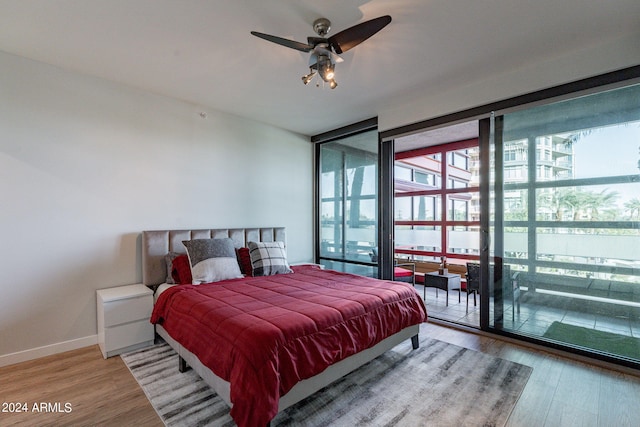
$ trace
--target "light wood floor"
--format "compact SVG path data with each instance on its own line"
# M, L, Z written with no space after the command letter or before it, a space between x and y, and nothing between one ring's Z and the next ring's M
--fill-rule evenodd
M621 427L625 426L634 427L640 426L640 372L626 373L567 358L541 350L534 349L495 338L449 328L430 323L421 332L425 331L434 338L533 367L533 371L523 392L506 425L510 427L571 427L582 426ZM483 402L472 402L479 405Z
M23 413L12 413L0 412L0 426L150 426L163 426L162 422L120 357L114 357L104 360L97 345L31 361L0 368L0 401L3 405L11 403L27 403L29 412ZM63 412L45 413L32 411L33 404L46 403L58 404L65 411L65 403L71 403L71 411L67 413ZM0 411L11 408L1 407Z
M640 425L640 377L569 359L543 351L530 348L489 337L430 323L423 326L422 332L437 339L531 366L535 368L507 424L511 427L546 426L606 426L619 427ZM11 366L0 368L0 402L27 402L30 407L35 403L59 403L63 411L65 403L70 402L73 409L68 413L34 413L12 414L0 412L0 425L53 426L69 425L78 426L162 426L162 423L119 356L104 360L97 346L86 348ZM481 405L483 402L469 402L469 405Z

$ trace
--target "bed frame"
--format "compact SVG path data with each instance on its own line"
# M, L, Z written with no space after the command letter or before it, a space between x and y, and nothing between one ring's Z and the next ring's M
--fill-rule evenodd
M237 248L246 246L249 241L264 242L281 241L286 243L285 227L270 227L266 228L170 230L142 231L142 266L143 284L155 289L166 281L166 268L165 255L170 252L187 253L181 241L204 238L231 238ZM372 347L332 365L316 376L300 381L286 394L279 399L279 412L309 396L406 340L411 338L413 349L418 348L418 339L419 325L413 325L389 337ZM161 325L155 325L157 334L163 338L179 355L179 367L181 371L190 367L231 407L230 396L230 383L220 378L200 362L198 358L173 339Z

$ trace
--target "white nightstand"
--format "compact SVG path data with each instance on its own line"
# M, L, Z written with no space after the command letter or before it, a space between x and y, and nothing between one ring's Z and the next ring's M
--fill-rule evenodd
M153 291L141 284L130 285L97 290L97 307L98 341L102 353L105 358L125 352L152 345L154 341L154 328L150 321L153 305Z

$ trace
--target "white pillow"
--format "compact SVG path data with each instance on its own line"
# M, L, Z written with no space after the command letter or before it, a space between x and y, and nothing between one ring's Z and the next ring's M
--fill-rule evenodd
M196 239L183 242L187 250L193 279L193 284L197 284L215 282L228 279L244 277L242 276L237 260L233 240L229 238L224 238L220 239Z

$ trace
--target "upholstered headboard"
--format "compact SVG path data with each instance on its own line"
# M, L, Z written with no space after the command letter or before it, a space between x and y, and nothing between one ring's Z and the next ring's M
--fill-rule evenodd
M142 232L142 275L143 285L154 286L166 282L167 271L165 257L170 252L187 253L182 241L187 240L217 238L230 238L234 240L236 248L245 247L249 241L262 242L282 241L286 243L285 227L270 227L266 228L207 229L189 230L158 230Z

